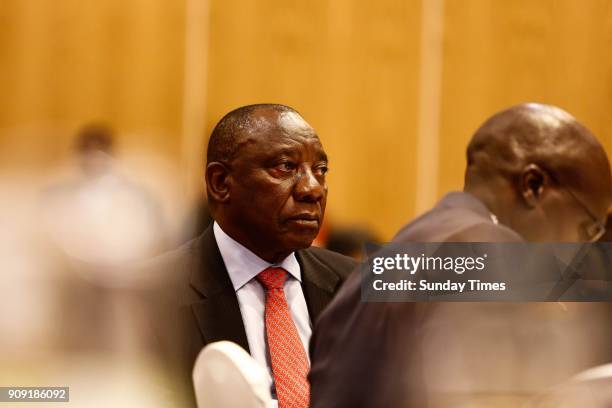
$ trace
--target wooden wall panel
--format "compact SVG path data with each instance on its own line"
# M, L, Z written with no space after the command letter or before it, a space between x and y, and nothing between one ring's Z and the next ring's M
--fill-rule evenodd
M476 128L489 116L497 111L518 103L533 101L558 105L573 114L596 134L606 147L609 155L612 151L612 56L610 51L612 44L612 2L605 0L593 0L577 2L572 0L508 1L480 0L446 0L442 115L441 120L439 193L462 187L465 162L465 147Z
M420 73L423 51L420 46L422 3L418 0L382 0L374 2L351 0L292 2L277 0L110 0L90 2L71 0L4 0L0 6L0 167L43 169L68 156L74 132L80 124L93 119L109 120L120 132L120 144L125 151L142 150L159 153L181 168L192 185L190 199L202 194L202 149L207 134L222 114L240 105L259 102L279 102L295 106L318 131L331 158L329 219L338 222L357 222L370 225L386 240L406 221L416 215L417 189L416 176ZM476 127L495 111L526 100L557 104L569 110L594 131L612 153L612 2L608 0L444 0L440 133L428 136L439 141L438 175L431 180L438 195L462 187L465 146ZM201 81L185 83L186 14L195 3L204 15L195 31L207 34L191 49L194 60L203 61ZM201 123L186 132L192 113L184 115L185 90L193 87L204 96Z
M373 3L345 1L289 3L281 0L249 1L211 1L210 72L208 82L208 130L226 111L243 104L261 102L276 102L288 104L298 109L317 130L331 159L329 182L328 216L330 221L367 223L384 237L389 237L413 213L414 165L418 61L419 2L385 1Z
M34 1L6 0L0 6L0 81L3 91L0 101L0 139L3 163L37 167L50 165L69 154L75 130L85 122L92 120L108 121L121 133L120 144L126 150L138 149L151 150L179 160L178 129L180 125L183 65L184 9L182 2L156 0L83 2L74 0L38 0Z

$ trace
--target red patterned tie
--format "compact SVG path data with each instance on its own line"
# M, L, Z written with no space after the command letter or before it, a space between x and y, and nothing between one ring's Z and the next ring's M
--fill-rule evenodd
M309 385L307 379L309 365L305 351L289 309L283 288L284 283L287 278L287 272L281 268L269 268L257 275L257 280L262 284L266 291L265 318L266 332L279 408L304 408L309 406Z

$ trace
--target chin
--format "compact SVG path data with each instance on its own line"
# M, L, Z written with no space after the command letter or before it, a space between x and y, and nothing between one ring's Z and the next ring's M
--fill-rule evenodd
M312 231L307 231L309 232L299 233L298 234L294 233L288 234L285 239L285 243L289 245L294 250L304 249L310 247L317 235L317 233L312 233Z

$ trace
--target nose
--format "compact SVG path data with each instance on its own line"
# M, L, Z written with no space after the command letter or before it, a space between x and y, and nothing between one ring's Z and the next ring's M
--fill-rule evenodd
M312 170L308 168L298 172L297 181L294 190L294 196L297 201L307 202L311 202L315 203L320 201L326 196L327 188L324 179L319 179L313 174Z

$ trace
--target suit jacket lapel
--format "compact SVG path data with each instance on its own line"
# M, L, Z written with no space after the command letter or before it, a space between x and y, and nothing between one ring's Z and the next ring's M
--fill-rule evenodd
M302 285L312 324L315 323L319 315L332 299L340 282L340 278L326 265L321 262L309 252L306 250L301 250L296 253L299 264L300 263L303 279Z
M194 246L194 251L191 268L190 284L203 298L193 303L191 307L202 335L206 343L223 340L228 340L236 343L249 352L248 342L237 298L235 292L214 237L212 224L198 239Z

